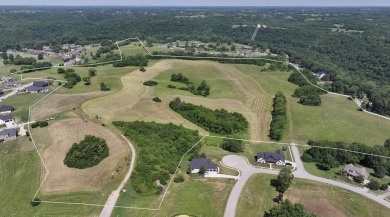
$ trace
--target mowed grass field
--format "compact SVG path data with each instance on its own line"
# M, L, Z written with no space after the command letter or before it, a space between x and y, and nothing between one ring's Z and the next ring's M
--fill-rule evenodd
M345 216L356 217L377 216L390 217L390 210L383 206L352 192L333 186L295 178L288 191L286 192L284 197L295 203L299 203L304 205L306 211L313 213L320 217L341 217ZM263 216L264 212L267 211L277 204L271 201L278 195L274 187L270 186L271 179L277 178L275 176L263 174L259 174L253 176L249 179L240 196L236 215L237 217L258 216Z
M22 94L13 96L1 101L0 105L9 105L13 106L15 109L15 111L11 113L17 123L22 122L26 122L28 119L28 110L30 106L31 106L45 95L47 94L43 93L40 93L38 94Z
M329 94L321 96L322 100L322 105L317 107L305 106L297 103L299 99L290 96L298 86L287 82L290 72L260 72L261 67L250 65L235 65L236 68L255 79L263 88L267 92L274 95L278 91L283 91L288 101L289 128L288 133L286 133L283 140L288 141L294 140L300 143L305 143L309 140L324 140L352 142L361 142L370 145L378 144L383 145L384 141L390 137L390 121L365 113L361 112L357 110L357 105L343 97Z

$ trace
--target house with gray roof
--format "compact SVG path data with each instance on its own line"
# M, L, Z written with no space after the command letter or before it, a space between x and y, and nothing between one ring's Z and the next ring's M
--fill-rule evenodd
M361 175L366 179L368 179L369 175L369 171L368 173L365 168L359 168L353 165L353 164L349 164L345 166L343 170L344 175L345 175L352 178Z
M49 85L49 82L45 80L40 80L42 81L35 81L33 82L33 86L38 87L45 87Z
M0 142L4 142L13 140L17 139L18 133L16 129L10 128L12 129L5 129L0 131Z
M6 105L1 105L0 108L0 114L10 113L16 109L12 106Z
M37 93L46 92L49 90L43 87L31 86L30 86L26 88L25 87L25 91L28 93Z
M206 173L219 173L219 168L216 163L215 165L210 159L204 158L196 158L192 159L190 164L191 172L192 173L199 173L201 167L204 167L206 171Z
M258 152L256 158L258 163L273 163L277 165L285 165L285 156L283 151L282 150L278 150L274 152Z
M2 81L7 82L11 82L15 80L15 78L8 76L3 76L1 79Z
M2 125L10 122L14 122L14 119L12 115L0 115L0 125Z

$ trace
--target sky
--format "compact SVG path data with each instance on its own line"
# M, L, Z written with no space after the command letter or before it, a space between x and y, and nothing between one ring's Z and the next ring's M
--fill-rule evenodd
M64 5L68 6L75 5L75 6L80 5L98 6L105 5L138 6L390 6L390 0L137 0L66 0L0 0L0 5Z

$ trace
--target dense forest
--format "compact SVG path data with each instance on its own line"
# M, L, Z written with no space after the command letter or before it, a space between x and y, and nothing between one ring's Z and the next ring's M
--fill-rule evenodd
M183 102L178 97L169 103L169 107L173 110L178 113L186 119L196 124L207 131L224 135L237 133L244 132L248 129L248 123L246 119L240 114L236 112L231 113L223 109L212 110L205 107Z
M368 146L364 144L360 143L356 143L348 144L343 142L323 141L309 141L309 146L315 146L305 151L302 156L302 160L306 162L316 162L318 168L324 170L328 170L339 166L345 164L355 164L357 163L372 169L375 171L372 175L376 177L381 178L386 175L390 175L390 159L382 157L377 157L380 156L390 157L390 138L382 145ZM367 155L344 151L336 150L339 149L344 149L363 153L367 153L371 154L378 156ZM322 147L332 147L330 148L320 148Z
M107 145L105 140L91 135L86 135L84 139L79 143L74 143L64 159L64 164L68 166L68 167L81 169L88 168L94 166L98 164L105 158L109 155L109 148Z
M321 72L326 74L321 80L326 81L332 81L326 88L332 91L357 96L366 95L371 103L367 104L366 109L380 114L390 115L390 25L389 8L243 8L184 8L100 7L31 7L1 6L0 24L2 28L0 40L0 51L5 51L10 48L18 50L25 48L40 48L44 45L49 45L54 48L59 47L64 43L76 43L82 45L92 43L100 43L108 40L117 41L132 37L138 37L143 40L147 40L149 44L156 42L166 43L180 40L184 41L197 40L204 42L237 43L248 45L263 51L267 49L277 54L279 59L287 58L291 62L298 64L314 73ZM257 23L262 25L254 41L250 40ZM99 50L99 54L106 52L113 48L106 45ZM107 59L116 57L107 52Z
M183 127L172 124L160 124L152 122L128 122L118 121L112 123L123 132L125 136L132 140L137 147L137 151L138 155L135 169L131 176L131 185L138 194L147 195L159 194L162 193L162 188L155 185L154 182L158 179L162 185L166 185L171 175L174 174L181 157L197 142L201 139L200 138L197 131L190 130ZM196 146L189 154L197 156L200 146Z

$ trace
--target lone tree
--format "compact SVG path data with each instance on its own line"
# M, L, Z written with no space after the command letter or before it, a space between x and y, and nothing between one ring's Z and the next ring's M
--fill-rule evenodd
M96 74L97 70L94 68L90 68L88 71L88 75L91 76L96 76Z
M292 170L286 169L288 168L283 168L279 173L279 174L276 180L276 189L278 192L283 194L283 193L287 191L287 190L290 186L292 183L294 176L291 171Z
M263 217L315 217L315 215L313 214L306 213L304 209L303 205L299 204L293 204L288 200L287 200L278 205L279 206L274 206L272 209L267 212L266 210Z
M41 202L42 201L38 198L34 198L31 202L31 206L34 206L32 207L38 206Z
M198 173L201 175L204 175L206 172L206 170L204 166L202 166L199 171Z

